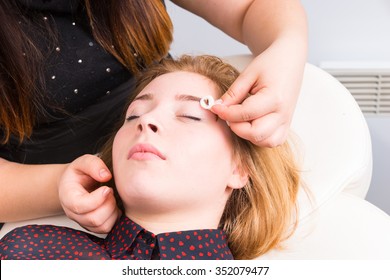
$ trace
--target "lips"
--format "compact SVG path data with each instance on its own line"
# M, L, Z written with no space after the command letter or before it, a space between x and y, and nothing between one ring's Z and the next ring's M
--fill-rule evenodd
M164 155L156 148L152 145L148 144L137 144L131 148L128 155L128 159L142 160L159 159L165 160L166 159Z

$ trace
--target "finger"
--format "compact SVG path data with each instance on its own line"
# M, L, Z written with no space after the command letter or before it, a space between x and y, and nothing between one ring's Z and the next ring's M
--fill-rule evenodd
M108 197L105 203L98 208L88 213L81 215L76 215L75 219L80 225L89 230L98 233L105 233L109 232L114 224L121 214L121 212L117 206L114 196Z
M111 174L102 160L96 156L90 155L86 155L76 159L76 160L72 162L64 173L58 187L59 194L64 210L68 208L72 211L77 213L79 211L78 206L79 202L88 197L89 192L99 186L99 182L103 182L107 181L111 178Z
M115 208L105 221L102 224L95 226L84 227L90 231L97 233L109 233L115 224L117 220L118 220L122 213L121 212L118 208Z
M255 75L251 72L245 72L241 73L225 93L222 95L220 99L222 99L224 105L228 106L234 104L240 104L247 97L249 92L256 92L253 89L257 79Z
M240 137L248 140L256 145L263 146L268 146L266 140L270 137L282 126L284 127L284 125L280 119L279 120L279 115L275 113L270 114L266 115L259 119L249 122L230 123L230 129Z
M259 118L263 116L271 113L277 110L277 102L272 94L266 91L262 91L250 96L241 104L226 106L223 104L219 105L219 104L213 106L211 109L218 117L231 123L236 122L242 122L251 121Z
M283 144L286 142L289 132L289 127L288 125L284 125L280 127L271 135L271 136L265 139L257 145L260 145L258 146L269 147L270 148L279 146Z
M104 205L105 201L111 196L113 196L113 190L107 186L103 186L98 188L90 193L88 192L68 200L72 203L69 205L67 205L67 211L70 211L69 216L74 219L77 219L77 217L74 217L74 214L79 215L85 214L93 211Z
M111 174L109 170L105 164L99 157L92 155L84 155L76 160L71 164L75 166L74 167L79 173L80 174L84 174L88 175L95 180L99 182L106 182L111 179Z

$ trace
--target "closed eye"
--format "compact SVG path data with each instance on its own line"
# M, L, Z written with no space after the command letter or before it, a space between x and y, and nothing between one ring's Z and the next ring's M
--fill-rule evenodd
M127 117L126 120L126 121L130 121L135 119L139 117L140 116L135 115L131 115Z
M189 115L181 115L178 117L181 117L196 121L201 121L202 119L201 118Z

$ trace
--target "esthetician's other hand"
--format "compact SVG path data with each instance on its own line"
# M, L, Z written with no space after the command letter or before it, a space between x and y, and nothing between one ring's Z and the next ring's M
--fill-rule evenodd
M117 206L113 191L112 189L106 186L99 187L100 183L108 182L112 176L105 164L99 157L92 155L85 155L78 158L71 163L64 172L59 185L59 197L63 208L67 216L78 223L86 229L96 233L108 233L111 229L121 213Z

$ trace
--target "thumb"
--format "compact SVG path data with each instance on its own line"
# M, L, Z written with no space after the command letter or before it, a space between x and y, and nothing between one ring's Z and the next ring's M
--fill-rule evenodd
M111 179L111 174L109 170L103 161L103 160L96 156L92 155L85 155L81 157L77 159L78 160L74 162L74 167L80 175L85 174L86 174L98 182L106 182Z

